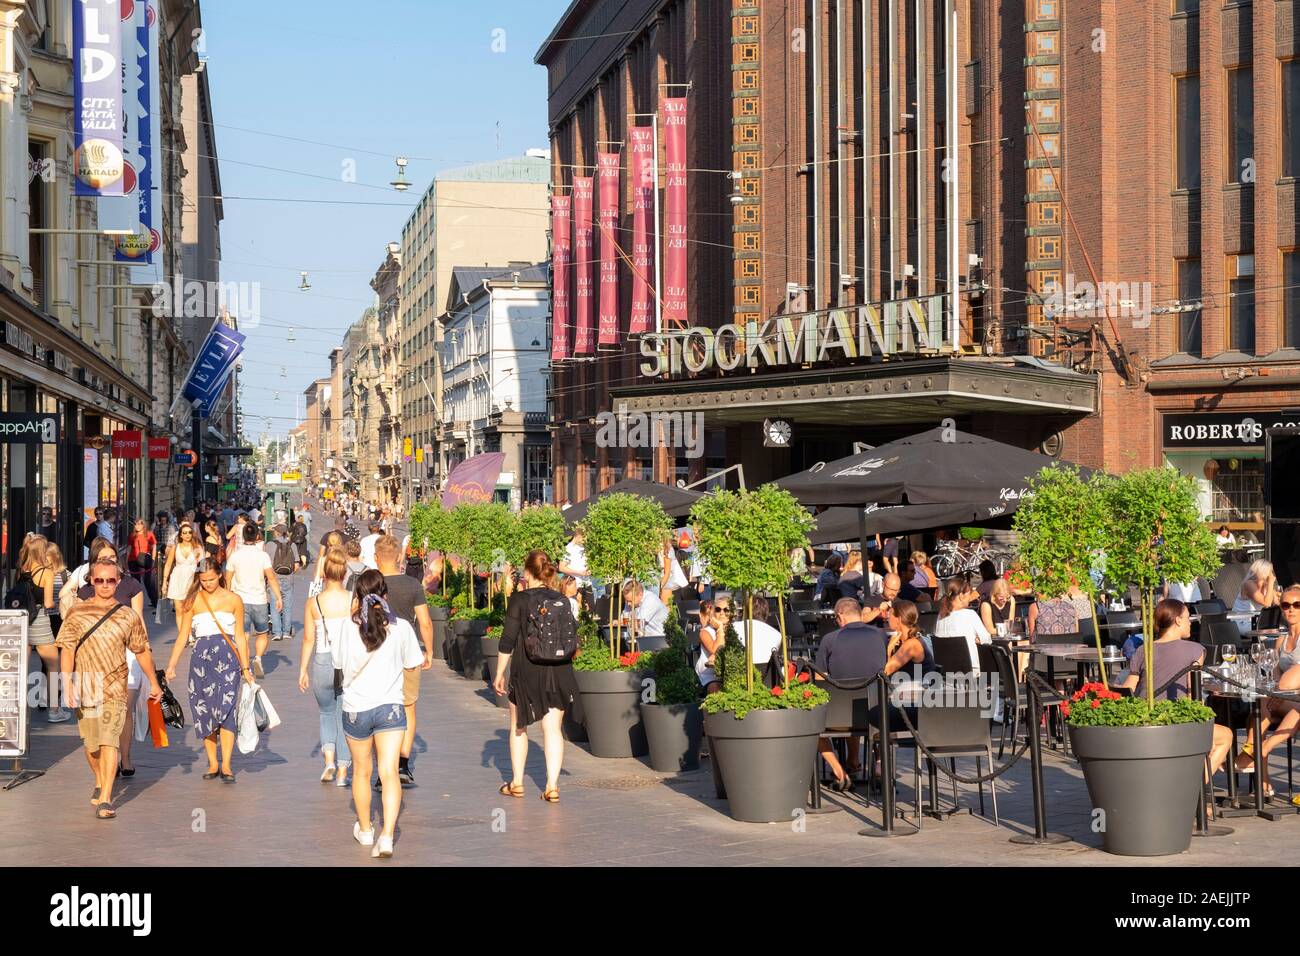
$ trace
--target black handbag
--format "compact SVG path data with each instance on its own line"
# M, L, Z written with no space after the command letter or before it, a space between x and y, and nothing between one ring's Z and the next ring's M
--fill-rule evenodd
M341 694L343 690L343 669L335 667L333 674L333 689L336 694ZM319 596L315 596L316 604L322 625L324 628L325 619L319 601ZM339 638L341 641L342 633ZM328 635L328 628L326 632Z
M185 728L185 719L183 711L176 697L166 682L164 670L157 670L156 677L162 692L162 698L160 704L161 715L166 725L178 730Z
M256 726L259 734L266 731L270 725L270 721L262 702L261 692L254 695L253 708L253 714Z

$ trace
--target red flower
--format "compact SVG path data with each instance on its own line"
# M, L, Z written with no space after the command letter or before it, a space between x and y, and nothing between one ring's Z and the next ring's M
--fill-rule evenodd
M1070 707L1069 703L1062 702L1060 706L1061 711L1064 716L1067 717L1070 715Z
M807 699L811 698L812 694L812 689L805 689L803 692L803 699Z
M619 661L621 667L631 667L635 665L643 652L632 652L630 651L620 656Z
M1095 699L1091 701L1091 707L1094 709L1098 709L1101 704L1100 700Z
M771 690L771 695L778 697L784 695L784 688L780 685L775 685Z
M787 662L786 667L786 676L787 680L795 678L796 669L794 664Z
M807 683L810 681L811 675L807 672L799 674L798 679L800 683Z

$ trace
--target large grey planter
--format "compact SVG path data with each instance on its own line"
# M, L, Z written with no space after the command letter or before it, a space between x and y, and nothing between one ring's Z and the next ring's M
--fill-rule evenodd
M593 756L610 758L644 756L649 752L640 710L643 680L649 671L575 671L580 691L588 738Z
M499 638L490 638L485 635L480 638L481 655L484 663L483 668L483 676L490 688L495 677L499 651ZM507 695L497 696L494 691L493 698L499 708L508 708L509 702ZM508 680L509 670L507 666L506 676Z
M641 714L648 744L650 766L658 772L671 773L697 770L701 764L699 756L702 736L703 715L698 703L667 705L655 703L641 703Z
M482 657L481 638L486 632L487 620L458 620L452 622L457 656L460 666L457 668L463 677L472 680L481 680L483 661Z
M1203 778L1204 759L1212 744L1213 722L1144 727L1069 727L1071 744L1083 770L1092 806L1105 812L1101 820L1104 850L1118 855L1153 856L1177 854L1189 849L1198 794Z
M739 721L729 712L705 715L704 732L710 739L712 758L716 763L728 801L729 813L734 819L746 822L790 822L795 811L805 809L818 738L825 728L827 706L823 705L811 710L752 711Z
M446 645L448 633L448 626L449 609L443 606L429 605L429 612L432 624L434 651L434 659L445 660L447 656Z

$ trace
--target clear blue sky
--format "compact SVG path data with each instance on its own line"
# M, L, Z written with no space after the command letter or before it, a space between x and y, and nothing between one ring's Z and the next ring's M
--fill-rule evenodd
M547 147L546 74L531 58L567 6L567 0L372 0L364 5L338 0L205 0L202 9L225 217L222 227L222 280L260 283L262 325L250 330L243 365L245 432L254 439L262 431L283 435L294 423L295 399L312 380L328 373L328 353L373 299L369 280L428 184L439 170L521 153L528 147ZM399 193L390 188L397 154L409 156L410 191ZM300 271L308 271L311 291L297 291ZM348 162L355 164L355 183L342 180ZM289 345L287 325L293 325L296 344Z

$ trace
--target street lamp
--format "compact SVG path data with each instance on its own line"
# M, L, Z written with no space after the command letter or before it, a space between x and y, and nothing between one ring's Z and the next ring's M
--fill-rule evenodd
M409 188L410 184L405 176L405 172L408 161L406 157L402 156L398 156L395 160L398 172L395 180L389 184L397 191L404 192Z
M300 273L301 279L299 289L301 291L308 291L311 287L308 281L308 273L304 271Z

